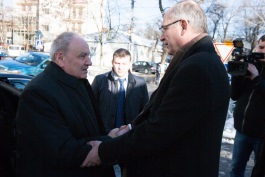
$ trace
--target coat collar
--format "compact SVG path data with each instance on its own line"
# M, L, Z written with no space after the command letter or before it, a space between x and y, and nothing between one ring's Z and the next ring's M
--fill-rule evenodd
M128 74L128 86L130 84L135 85L136 83L135 79L132 73L129 71ZM112 71L110 71L109 73L108 71L107 77L109 80L114 82L115 80L113 76L112 75Z
M44 72L48 73L50 75L57 80L69 86L70 87L76 88L77 87L81 84L85 83L83 82L88 82L87 79L79 79L67 73L54 62L52 61L46 68Z

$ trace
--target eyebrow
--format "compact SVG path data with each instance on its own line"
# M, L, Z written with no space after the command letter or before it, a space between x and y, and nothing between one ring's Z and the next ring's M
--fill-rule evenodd
M90 55L90 52L82 52L77 56L80 57L81 57L85 55L86 57L86 55Z

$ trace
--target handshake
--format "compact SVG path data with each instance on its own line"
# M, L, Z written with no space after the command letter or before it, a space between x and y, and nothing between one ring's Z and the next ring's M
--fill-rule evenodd
M98 154L98 151L99 145L103 142L99 141L89 141L91 142L86 143L92 146L92 148L87 155L84 161L82 162L81 167L89 167L99 165L101 164L101 160ZM131 130L131 124L127 124L129 125L124 125L119 128L115 128L110 131L108 135L109 136L113 138L120 136L127 132Z

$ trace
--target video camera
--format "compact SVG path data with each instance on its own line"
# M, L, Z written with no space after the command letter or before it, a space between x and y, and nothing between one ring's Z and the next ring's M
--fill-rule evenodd
M247 69L248 65L248 63L254 64L257 68L261 68L259 66L260 64L259 59L263 59L265 58L265 54L264 53L252 52L244 47L243 39L242 38L238 38L234 40L233 39L234 51L233 49L232 54L233 58L232 61L228 62L228 67L227 69L228 73L232 75L233 76L243 76L247 75L248 71Z

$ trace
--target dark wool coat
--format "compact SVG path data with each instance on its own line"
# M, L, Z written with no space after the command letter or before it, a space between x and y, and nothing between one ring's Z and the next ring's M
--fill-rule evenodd
M108 132L114 128L115 128L115 123L117 106L118 96L118 84L111 75L111 71L103 74L96 76L91 86L97 100L99 104L99 107L105 127L106 131ZM128 77L128 83L126 91L125 108L125 114L124 120L125 124L129 124L143 109L149 99L146 82L145 82L144 78L134 75L129 72Z
M230 95L228 76L224 66L216 52L210 37L208 36L203 38L191 47L184 57L182 61L171 70L162 80L157 90L151 97L149 102L141 114L138 116L135 127L129 132L117 138L102 143L99 148L99 154L103 163L108 163L117 161L136 160L138 165L137 173L137 177L218 177L218 171L221 143L222 135L228 107Z
M51 62L43 73L40 74L29 83L21 95L17 116L18 138L18 151L19 155L18 164L18 177L104 177L108 176L112 177L113 170L99 167L85 168L79 168L92 146L85 144L92 139L109 139L108 136L103 137L104 129L89 83L86 79L78 79L65 73L59 66ZM110 170L110 176L108 173Z
M265 101L265 71L261 75L252 80L244 78L244 76L232 77L231 86L231 98L236 101L234 110L233 114L234 120L234 126L236 130L248 136L260 138L262 137L264 131L265 121L265 113L264 109Z

